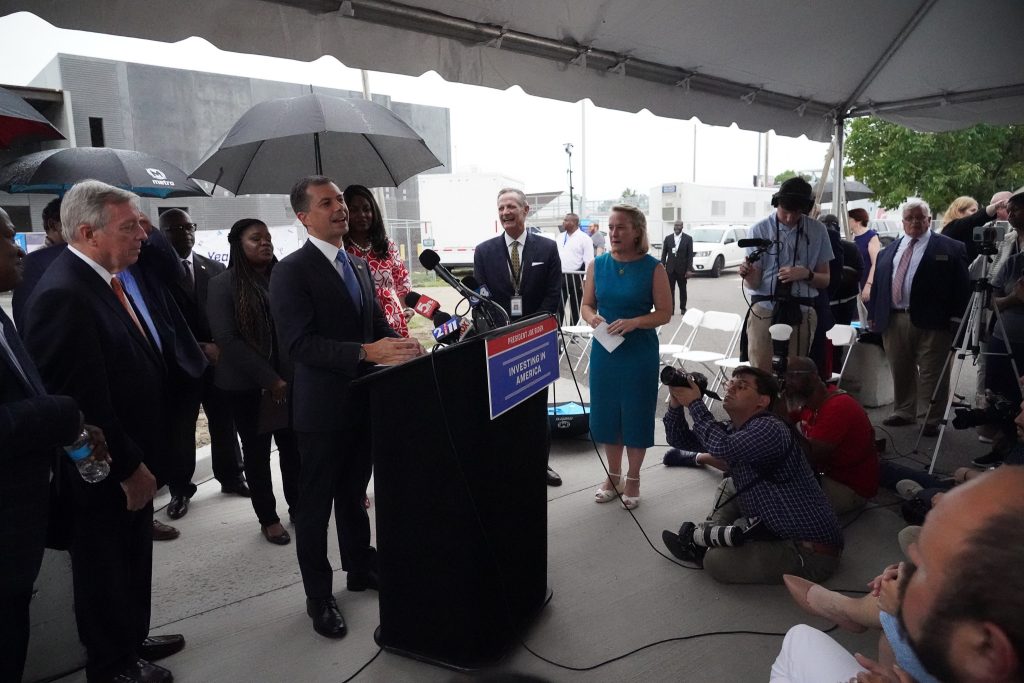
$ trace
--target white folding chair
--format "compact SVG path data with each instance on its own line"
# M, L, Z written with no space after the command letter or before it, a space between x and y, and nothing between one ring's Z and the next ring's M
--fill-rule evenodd
M839 373L833 372L831 375L830 382L836 382L837 387L841 386L842 377L850 357L853 346L857 338L857 329L851 325L843 324L836 324L831 329L826 332L826 336L832 343L832 347L846 347Z
M707 311L703 315L698 329L730 332L730 337L725 347L724 352L707 349L696 349L692 347L696 340L697 334L691 339L691 348L671 355L683 365L688 362L694 362L702 364L709 374L715 374L708 364L716 361L723 360L731 356L739 339L742 323L742 318L739 314L716 311Z
M665 363L664 357L683 352L690 349L704 314L700 309L690 308L685 312L667 344L659 344L659 358L662 363ZM675 341L682 329L684 325L689 327L690 331L683 344L676 344Z

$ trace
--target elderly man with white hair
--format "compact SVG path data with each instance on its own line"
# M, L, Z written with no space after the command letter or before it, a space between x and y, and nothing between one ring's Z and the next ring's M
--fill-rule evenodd
M912 425L919 419L925 419L924 436L937 436L948 389L948 373L942 373L946 357L952 344L955 329L950 319L963 315L970 296L967 256L962 243L930 230L931 214L929 204L920 198L909 198L902 206L903 234L878 254L870 299L867 305L869 324L873 331L881 333L893 377L895 398L893 413L882 422L888 426ZM933 407L929 403L936 388L940 387Z

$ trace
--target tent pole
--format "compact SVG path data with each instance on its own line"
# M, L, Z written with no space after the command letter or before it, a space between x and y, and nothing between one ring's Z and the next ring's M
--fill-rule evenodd
M847 217L844 176L843 172L844 118L837 114L835 121L833 167L833 179L832 206L833 212L839 219L842 233L847 239L851 239Z

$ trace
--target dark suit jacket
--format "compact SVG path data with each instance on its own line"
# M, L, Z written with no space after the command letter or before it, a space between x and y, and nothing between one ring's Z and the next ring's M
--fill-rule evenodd
M90 266L69 250L65 250L52 264L30 300L24 333L25 346L36 361L47 390L52 393L68 395L76 400L87 422L103 428L112 458L110 478L95 486L109 486L122 495L116 483L125 480L143 461L154 471L162 466L167 438L164 416L164 361L152 344L138 329L109 286Z
M207 297L209 280L227 269L224 265L193 252L193 258L195 282L194 291L190 291L185 282L183 274L181 279L171 287L171 291L195 338L200 342L213 342L213 337L207 315Z
M12 291L12 304L14 320L19 331L24 327L26 304L35 288L46 270L52 263L66 248L67 244L61 244L34 251L26 256L23 260L22 282Z
M273 349L258 350L242 336L236 321L234 296L235 274L234 269L229 269L210 280L207 301L207 313L214 339L220 349L220 359L215 368L215 383L219 388L234 391L269 389L280 379L290 379L291 374L285 354L280 353L280 345L274 337L276 329L271 324L269 330Z
M561 304L561 289L562 279L561 264L556 241L527 232L520 256L522 272L521 293L523 300L523 317L544 312L555 314ZM505 235L503 233L478 245L474 257L474 276L479 283L487 287L493 300L510 313L511 301L513 293Z
M69 397L47 395L34 365L13 328L10 318L0 309L0 318L7 332L6 338L30 382L26 384L10 361L5 351L0 349L0 461L4 474L0 479L0 578L0 595L11 595L31 590L42 557L46 531L51 466L60 446L72 443L79 433L80 419L77 403Z
M338 431L351 424L350 382L370 369L370 365L358 360L360 346L386 337L399 337L388 324L378 303L366 261L350 255L363 294L361 311L357 311L340 275L314 244L308 241L302 247L275 265L270 285L272 316L275 322L281 347L289 356L294 367L293 400L293 427L296 431L313 432Z
M674 232L664 237L661 257L661 261L665 267L668 274L680 277L685 275L691 268L694 254L692 237L684 232L679 235L680 245L676 254L672 253L676 243L676 236Z
M943 329L947 327L951 318L961 316L964 312L971 293L965 247L956 240L933 232L914 277L911 289L909 311L912 324L920 329ZM893 274L895 269L894 258L900 243L907 236L903 236L880 251L876 260L876 265L870 300L867 307L869 320L873 320L873 331L884 332L887 328L890 316Z
M184 274L180 261L166 237L158 230L153 230L143 247L138 262L129 269L139 285L161 339L165 362L175 379L187 382L201 377L208 366L208 362L174 296L174 292Z

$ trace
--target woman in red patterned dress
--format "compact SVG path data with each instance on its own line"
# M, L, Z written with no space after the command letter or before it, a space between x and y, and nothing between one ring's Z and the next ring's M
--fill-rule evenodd
M344 198L349 210L349 231L343 241L347 252L367 260L374 282L378 301L390 326L403 337L409 337L407 322L413 312L404 305L404 299L411 289L410 275L397 247L387 236L379 208L370 190L362 185L350 185L344 191Z

